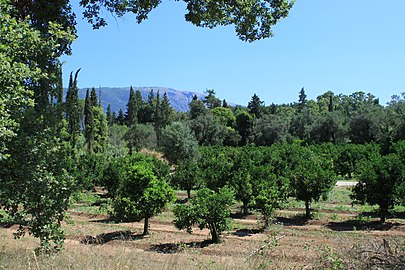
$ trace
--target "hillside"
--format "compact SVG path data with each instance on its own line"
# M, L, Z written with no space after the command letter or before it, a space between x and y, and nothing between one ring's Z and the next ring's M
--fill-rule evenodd
M147 100L148 95L153 88L155 96L159 90L161 98L166 91L171 105L175 110L183 112L188 111L188 105L192 99L195 94L200 98L204 98L204 94L188 91L179 91L171 88L163 87L134 87L134 90L140 90L144 100ZM129 95L129 87L116 88L117 87L102 87L97 89L97 93L101 99L105 111L109 103L112 110L118 112L121 108L125 113ZM87 88L79 89L79 97L83 99L85 98Z

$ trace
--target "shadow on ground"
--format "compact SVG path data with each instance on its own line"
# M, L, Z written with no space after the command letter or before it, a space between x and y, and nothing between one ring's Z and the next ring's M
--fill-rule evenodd
M179 253L183 251L187 248L204 248L212 244L215 244L210 240L203 240L205 241L197 242L192 242L186 243L182 242L178 243L167 243L152 245L149 251L166 254L172 254Z
M346 220L348 221L336 222L331 222L326 225L329 228L335 231L346 231L367 230L376 230L385 231L389 230L394 227L402 226L403 224L399 223L395 223L387 222L383 224L378 221L374 221L352 220Z
M129 231L117 231L115 232L105 233L95 236L86 236L81 239L80 243L84 244L93 245L100 245L105 244L111 241L116 240L129 241L141 239L143 238L143 234L134 234L133 232Z
M309 220L302 216L304 215L297 215L293 217L277 217L276 219L276 223L280 223L284 226L305 226L308 221Z
M234 232L231 234L236 236L243 237L252 236L252 235L261 233L264 231L261 229L239 229Z

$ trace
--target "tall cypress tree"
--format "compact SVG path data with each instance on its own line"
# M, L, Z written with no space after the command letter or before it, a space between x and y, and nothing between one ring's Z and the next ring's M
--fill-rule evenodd
M127 110L125 116L125 122L129 128L137 122L137 118L136 105L135 93L132 86L130 88L130 92L128 101L127 106Z
M116 119L116 121L118 125L124 125L125 119L124 114L122 109L120 109L118 113L118 115Z
M155 129L157 140L157 145L160 146L160 141L162 126L162 114L161 107L160 94L159 90L158 90L156 98L154 115L155 125Z
M172 117L173 112L173 108L170 105L170 103L166 91L163 96L163 99L161 103L161 115L162 121L161 119L162 125L162 129L169 125Z
M144 106L145 107L141 92L142 91L138 90L135 93L135 107L137 122L141 122L143 113Z
M107 108L106 117L108 126L112 126L114 122L113 114L111 110L111 104L108 104Z
M96 89L93 87L91 91L90 98L92 108L93 107L99 106L97 92L96 94Z
M93 152L94 136L94 126L93 105L93 101L91 97L89 89L87 89L85 101L84 113L85 119L85 136L87 147L88 152L91 153Z
M75 72L74 80L71 72L70 76L69 85L66 98L66 114L68 125L68 132L70 137L70 141L72 149L76 148L77 144L77 138L80 133L80 120L81 112L78 94L77 79L80 69Z

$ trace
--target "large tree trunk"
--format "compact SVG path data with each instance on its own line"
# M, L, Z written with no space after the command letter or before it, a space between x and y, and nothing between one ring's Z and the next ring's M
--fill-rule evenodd
M143 235L146 236L144 235L149 235L149 217L145 217L144 222L144 228Z
M306 217L305 215L306 219L310 219L311 218L310 205L310 201L305 201L305 203Z
M191 190L189 189L187 189L187 195L188 201L190 201L191 195Z

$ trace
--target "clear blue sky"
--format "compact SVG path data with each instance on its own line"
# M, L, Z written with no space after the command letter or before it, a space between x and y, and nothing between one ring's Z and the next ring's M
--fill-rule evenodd
M251 43L245 43L236 37L233 26L212 29L198 28L184 20L185 4L181 2L164 0L162 4L150 14L149 18L140 25L136 24L134 16L129 15L122 19L108 16L108 26L98 30L92 30L90 25L82 20L81 9L74 5L78 23L78 39L73 43L73 56L63 57L64 84L67 86L69 72L82 68L79 78L79 87L100 87L158 86L198 92L203 92L207 89L214 89L219 98L245 106L255 92L267 104L292 102L297 100L299 90L304 87L309 99L314 99L319 95L329 90L335 93L349 94L356 91L371 92L380 98L381 104L387 103L392 95L405 91L405 0L384 1L378 0L297 0L288 18L279 22L274 29L275 37Z

